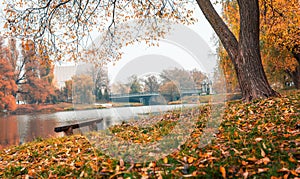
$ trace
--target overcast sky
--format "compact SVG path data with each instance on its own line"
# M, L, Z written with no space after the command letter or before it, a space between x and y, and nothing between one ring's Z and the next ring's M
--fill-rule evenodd
M127 79L130 74L136 74L142 76L153 73L153 74L158 73L163 69L176 67L183 68L187 70L197 69L210 74L216 64L216 56L214 56L216 48L216 35L208 22L205 18L200 9L196 7L195 16L199 21L193 25L187 27L191 31L184 33L180 33L183 39L192 34L193 38L189 42L184 44L184 48L169 42L160 42L160 47L149 47L145 44L141 43L132 47L128 47L124 49L124 55L122 59L114 65L109 64L109 69L108 71L111 82L123 81ZM219 4L216 8L220 13L221 7Z
M142 43L136 44L129 47L123 48L124 55L122 59L114 65L109 63L108 68L108 72L111 82L123 81L133 74L141 75L145 75L147 73L159 73L162 69L171 68L175 67L182 68L189 70L194 69L198 69L208 73L211 72L212 68L215 64L216 57L208 57L215 53L216 46L215 45L215 40L212 40L215 35L213 30L208 22L198 7L196 7L195 10L194 15L199 21L193 25L187 27L190 28L193 35L197 35L196 39L201 41L200 45L196 44L199 50L199 54L196 49L192 50L188 47L189 48L185 48L186 44L178 44L171 42L165 41L160 43L160 47L149 47ZM221 10L221 6L220 4L215 7L220 12ZM3 5L0 4L0 14L2 17L2 11ZM195 41L192 39L190 41L193 46ZM0 30L3 28L3 22L0 26ZM95 38L97 38L97 34L94 34ZM184 32L181 36L185 37ZM196 55L193 53L198 53ZM202 58L199 60L200 56Z

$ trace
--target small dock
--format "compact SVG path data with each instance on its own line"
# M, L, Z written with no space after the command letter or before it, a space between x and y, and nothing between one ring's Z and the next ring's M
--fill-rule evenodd
M73 135L73 129L78 129L76 128L84 127L88 126L91 131L95 131L99 130L97 128L97 123L100 123L103 119L102 117L101 119L97 119L86 121L76 123L63 126L57 127L54 128L54 131L57 132L64 132L67 136L72 135Z

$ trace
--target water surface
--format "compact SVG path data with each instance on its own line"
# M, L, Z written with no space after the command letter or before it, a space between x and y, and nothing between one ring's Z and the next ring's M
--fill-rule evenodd
M192 104L187 104L183 105L158 105L152 106L130 107L126 107L103 109L88 110L76 111L69 111L46 114L13 115L1 116L0 119L0 149L13 145L18 145L26 142L31 141L37 138L46 138L59 136L63 136L63 133L55 133L53 128L60 126L73 123L95 119L103 118L103 121L98 124L98 130L102 130L112 125L118 124L124 121L133 119L137 120L140 118L146 118L149 116L141 114L161 113L168 110L175 109L181 109L182 107L186 107L195 106ZM82 128L76 132L79 132L85 130L86 132L87 128Z

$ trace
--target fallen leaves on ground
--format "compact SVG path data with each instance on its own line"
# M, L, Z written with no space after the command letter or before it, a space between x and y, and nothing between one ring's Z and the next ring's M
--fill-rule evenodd
M140 163L129 162L119 158L111 158L99 149L94 147L85 136L76 136L48 139L33 142L0 151L0 178L66 178L70 177L93 178L169 178L192 177L196 176L206 178L294 178L300 176L300 131L298 127L300 116L300 90L291 92L286 96L255 101L250 103L243 103L239 101L229 102L226 107L222 122L214 139L211 143L203 147L199 147L199 143L210 107L204 106L197 108L202 114L197 116L195 127L188 140L175 151L159 160ZM159 139L172 131L179 117L177 112L171 112L162 116L156 116L157 121L152 124L140 126L130 123L110 127L110 131L122 140L129 140L133 142L146 144ZM194 116L185 110L179 115Z

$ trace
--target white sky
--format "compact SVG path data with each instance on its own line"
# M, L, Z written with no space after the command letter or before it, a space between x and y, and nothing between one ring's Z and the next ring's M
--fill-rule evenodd
M131 74L137 74L143 76L143 72L138 69L143 69L145 73L160 73L162 65L164 68L181 67L187 70L197 69L208 73L212 72L212 63L215 64L217 58L211 59L215 61L213 62L203 59L197 61L194 56L183 49L178 47L173 44L164 42L160 42L160 47L148 47L147 45L139 44L133 47L122 48L124 53L123 58L114 65L109 63L108 68L108 72L111 82L123 81L127 79ZM207 44L207 48L201 49L201 45L199 43L199 50L212 50L208 53L215 53L216 48L215 43L213 39L216 36L212 28L198 7L196 7L194 14L198 21L196 24L187 27L193 31ZM162 58L159 62L152 59L151 55L160 55L166 57L165 62L160 65ZM143 67L141 63L134 63L131 61L139 61L139 60L143 61L145 65ZM221 5L219 5L215 8L220 12L221 10ZM153 61L153 63L147 63L146 60ZM156 66L158 70L153 70ZM135 64L136 68L132 68ZM150 72L147 68L151 69ZM140 66L136 65L140 64Z
M137 69L142 69L145 73L149 73L147 68L151 69L153 73L159 73L163 69L175 67L181 67L187 70L195 69L196 68L205 72L209 72L213 69L209 68L210 69L206 68L206 60L201 60L201 63L197 62L193 53L188 53L188 50L179 47L171 43L165 42L160 42L160 47L149 47L142 43L129 47L123 48L124 55L122 59L113 65L114 64L108 64L108 74L111 82L123 81L133 74L136 73L141 73L137 75L144 75L140 72L128 71L128 69L126 73L120 73L125 70L122 68ZM198 20L198 22L188 27L201 37L203 41L211 51L210 53L215 53L216 46L214 41L216 41L211 38L215 37L214 32L207 20L205 18L200 9L197 6L195 9L194 15ZM139 63L134 63L134 61L138 61L140 60L146 63L143 65L141 64L135 68L130 68L127 64L136 65ZM221 6L219 3L216 8L219 13L221 10ZM2 11L3 5L0 4L0 16L2 16ZM157 56L161 60L153 60L153 56ZM3 24L0 23L0 31L3 27ZM154 63L148 63L146 59L150 61ZM199 50L203 50L201 46L200 46ZM163 61L162 59L165 57ZM155 68L157 70L153 70ZM207 50L206 48L203 49Z

